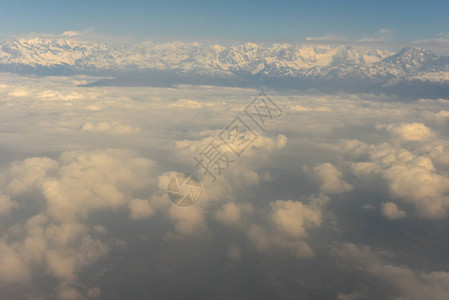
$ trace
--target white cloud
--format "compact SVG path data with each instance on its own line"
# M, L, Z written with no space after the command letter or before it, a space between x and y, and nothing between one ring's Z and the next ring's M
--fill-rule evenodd
M353 187L342 179L343 174L336 167L329 163L324 163L320 165L315 167L314 167L313 171L315 175L321 182L320 191L327 194L338 194L346 192L352 190Z
M53 175L57 170L59 166L58 162L49 158L37 157L32 157L19 162L14 162L9 168L6 174L7 183L6 188L7 192L12 195L16 195L24 192L32 188L40 187L45 179L49 176Z
M301 105L289 105L288 108L288 110L295 112L306 112L313 111L328 112L332 112L332 109L327 107L305 107Z
M152 162L137 156L132 150L116 150L110 149L105 151L83 152L66 152L61 155L61 164L57 176L49 179L42 183L43 194L47 200L49 213L54 217L60 219L67 219L84 217L91 211L98 209L115 209L126 204L129 200L127 193L141 189L151 183L149 172Z
M435 136L431 129L422 123L413 122L411 123L406 123L398 125L392 125L394 124L386 125L381 125L377 127L380 129L384 129L402 141L418 141L422 142L430 139Z
M74 31L75 30L71 31L67 31L63 32L63 36L66 36L71 37L76 36L80 34L78 31Z
M244 214L251 214L254 208L250 203L242 204L237 204L233 202L228 203L223 205L220 209L215 212L215 217L218 221L228 225L240 225L243 221L242 219Z
M345 41L348 39L345 37L340 35L332 34L334 33L329 33L323 36L313 37L307 37L306 40L309 41L330 42L340 42Z
M0 149L3 158L0 180L2 224L16 223L2 230L0 241L0 278L4 284L31 282L38 276L59 287L52 293L57 297L75 298L101 297L94 288L85 284L80 277L87 266L101 273L94 264L115 247L124 252L133 245L133 235L118 241L113 228L106 225L120 214L129 214L128 222L149 217L148 223L162 221L160 225L150 228L156 234L150 238L167 237L162 243L163 250L171 249L171 238L177 239L177 247L187 240L221 236L220 230L233 230L249 241L238 245L236 240L223 239L220 253L235 261L245 262L254 250L269 254L290 253L292 257L303 258L320 255L324 241L317 239L314 233L328 230L327 225L332 222L332 230L339 230L338 216L332 219L333 208L342 204L340 200L325 209L328 198L322 195L306 200L307 195L319 193L342 198L345 204L368 210L375 209L390 218L416 215L428 218L444 218L449 208L448 189L449 158L445 111L449 110L447 100L425 100L408 103L385 102L385 97L370 95L277 95L273 98L296 112L286 114L277 122L215 183L208 182L198 206L184 209L172 206L166 194L166 187L174 171L196 172L193 155L209 142L246 103L253 90L186 86L173 89L147 88L78 88L73 86L74 78L52 78L52 83L39 78L2 77L6 83L0 86L0 108L6 112L0 121ZM139 136L130 136L132 130L120 135L112 136L116 124L123 126L140 126ZM357 298L361 293L339 294L341 299ZM91 219L97 213L107 216L107 223L96 224L103 218ZM424 283L431 277L420 277L421 272L412 272L419 282ZM186 111L174 113L166 107L173 104ZM302 201L275 200L277 194ZM300 172L300 165L311 165L311 172ZM359 193L370 193L373 198L354 197ZM134 150L106 149L110 147L126 147ZM76 82L91 82L89 78L80 78ZM170 257L175 262L180 258L174 255ZM315 178L320 185L310 184ZM396 223L383 220L392 226Z
M388 203L382 203L381 207L381 211L382 215L383 215L389 219L394 220L394 219L398 219L406 217L406 213L398 208L396 204L391 202L386 202Z
M202 108L206 106L210 106L209 107L214 105L213 103L205 102L201 102L191 99L181 99L173 103L168 104L167 107L169 108L173 108L192 109L197 109Z
M364 37L358 41L363 42L371 42L369 43L376 42L389 42L392 40L394 32L391 29L381 28L374 36L370 37Z
M18 283L30 280L30 271L27 265L20 256L20 254L18 253L3 241L0 241L0 277L3 283Z
M204 219L204 211L201 207L197 206L186 208L180 208L175 206L171 206L169 210L169 216L175 226L175 230L179 235L184 236L194 235L207 233L208 229Z
M127 125L120 124L119 122L113 121L111 122L102 122L95 124L94 124L90 122L85 122L81 127L82 130L94 132L103 132L112 134L117 135L126 135L135 134L140 132L140 128Z
M417 123L407 123L399 126L393 125L383 126L402 141L415 141L420 143L411 145L408 150L402 143L382 143L378 145L370 145L365 154L369 157L368 161L353 162L349 166L355 175L366 180L373 180L373 176L379 176L384 179L394 200L400 200L413 204L418 215L425 218L440 218L446 216L449 208L449 198L446 194L449 189L449 175L443 170L447 163L447 154L445 150L445 141L439 140L428 127Z
M346 36L332 33L329 33L322 36L314 37L307 37L305 41L316 42L339 42L344 43L342 42L349 43L387 43L392 41L394 34L393 30L385 28L382 28L376 32L373 36L366 36L359 39L351 39Z
M303 238L307 236L306 230L307 228L320 227L322 220L321 211L315 207L302 204L301 202L287 201L278 200L270 204L271 208L270 217L272 222L280 232L284 233L294 238Z
M281 250L288 251L294 256L298 258L302 258L313 257L315 254L313 250L305 241L299 240L286 239L285 237L279 236L275 234L271 234L258 225L252 225L247 232L247 235L251 242L255 245L256 249L262 252L271 253Z
M4 215L8 215L11 211L14 208L18 207L18 203L10 200L10 197L6 195L3 195L0 190L0 216Z
M443 300L449 298L449 273L442 271L429 272L415 271L406 266L398 266L386 263L382 258L383 255L374 251L368 246L361 247L349 243L343 245L335 251L342 257L354 261L364 270L384 280L392 285L400 294L400 299L406 299L415 300L428 299Z
M150 205L148 201L139 199L134 199L130 202L129 206L130 210L130 218L134 220L147 218L155 214L154 210Z
M253 243L257 250L267 253L273 253L280 250L287 251L299 258L313 257L315 253L305 240L308 236L307 231L308 229L321 227L322 221L322 210L329 200L327 196L321 195L317 197L309 197L307 205L297 201L290 201L278 200L270 203L270 210L267 214L271 227L270 229L265 229L259 225L250 225L246 232L248 238Z

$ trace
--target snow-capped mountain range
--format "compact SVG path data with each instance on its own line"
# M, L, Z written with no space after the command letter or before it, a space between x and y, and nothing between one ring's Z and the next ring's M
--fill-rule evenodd
M435 55L431 51L418 48L405 48L397 52L360 46L301 44L274 44L266 45L251 43L230 46L180 42L162 43L143 42L130 45L115 45L97 42L79 41L71 39L51 39L35 38L0 42L0 71L24 74L51 75L66 75L81 74L120 77L120 80L103 80L94 84L151 85L187 83L196 84L213 84L239 86L245 86L258 84L276 88L301 89L313 89L333 91L399 93L412 95L416 92L433 97L449 96L449 57Z

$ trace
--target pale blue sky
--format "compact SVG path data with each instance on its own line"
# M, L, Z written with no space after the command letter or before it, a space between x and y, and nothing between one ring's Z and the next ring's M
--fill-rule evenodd
M146 38L183 38L270 39L304 39L310 36L321 36L331 33L357 39L367 36L373 36L379 29L386 28L392 30L396 40L403 41L437 37L439 33L449 33L449 0L417 1L413 0L403 1L381 0L371 1L349 0L334 1L328 0L302 1L239 1L235 0L219 1L110 1L54 1L50 0L40 1L8 1L0 1L0 36L4 36L34 32L45 33L61 33L67 30L92 30L97 33L118 36L134 36Z

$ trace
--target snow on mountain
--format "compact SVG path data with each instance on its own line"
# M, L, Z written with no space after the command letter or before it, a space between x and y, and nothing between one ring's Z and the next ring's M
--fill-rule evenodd
M249 82L254 81L266 84L275 84L292 88L303 85L314 88L324 83L337 86L367 87L380 86L394 86L407 81L429 82L449 85L449 57L437 56L428 50L417 48L405 48L398 52L359 46L303 44L276 44L266 45L251 43L229 46L179 42L161 43L145 42L129 45L115 45L97 42L79 41L69 38L49 39L35 38L0 42L0 71L19 73L45 75L62 75L79 74L119 76L164 72L178 76L180 81L187 77L193 82L201 84L206 77L208 84L214 83L213 78L230 78L235 81Z
M90 69L109 70L158 69L164 70L169 69L185 71L196 71L206 73L210 71L220 71L226 73L232 68L238 67L256 73L255 69L263 69L260 65L270 66L274 69L283 69L299 70L327 66L333 64L370 64L385 58L389 53L388 51L346 47L279 44L263 46L252 43L226 47L219 45L207 46L196 43L187 43L177 42L158 44L147 42L140 43L129 46L114 46L109 44L77 41L70 39L36 39L0 42L0 64L19 64L33 66L44 66L49 67L61 65L69 66L76 70Z

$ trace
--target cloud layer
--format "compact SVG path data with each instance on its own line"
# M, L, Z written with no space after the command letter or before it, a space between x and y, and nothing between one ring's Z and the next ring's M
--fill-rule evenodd
M264 132L247 117L247 125L258 135L253 143L239 156L223 143L217 148L234 161L213 181L196 168L194 158L238 116L244 118L243 110L258 92L253 90L204 86L180 86L169 88L84 88L77 85L88 77L37 78L2 75L3 83L0 87L0 218L0 272L1 298L48 299L119 299L131 295L137 298L177 298L193 285L212 298L221 278L237 285L233 289L220 286L225 298L246 295L247 287L237 286L243 280L260 287L263 298L375 299L375 295L388 299L446 299L447 261L442 254L447 245L444 232L449 206L448 99L423 99L408 103L392 102L388 97L368 95L295 95L273 92L269 95L286 113L269 121ZM200 202L190 209L172 206L165 189L175 172L189 172L200 178L204 188Z

